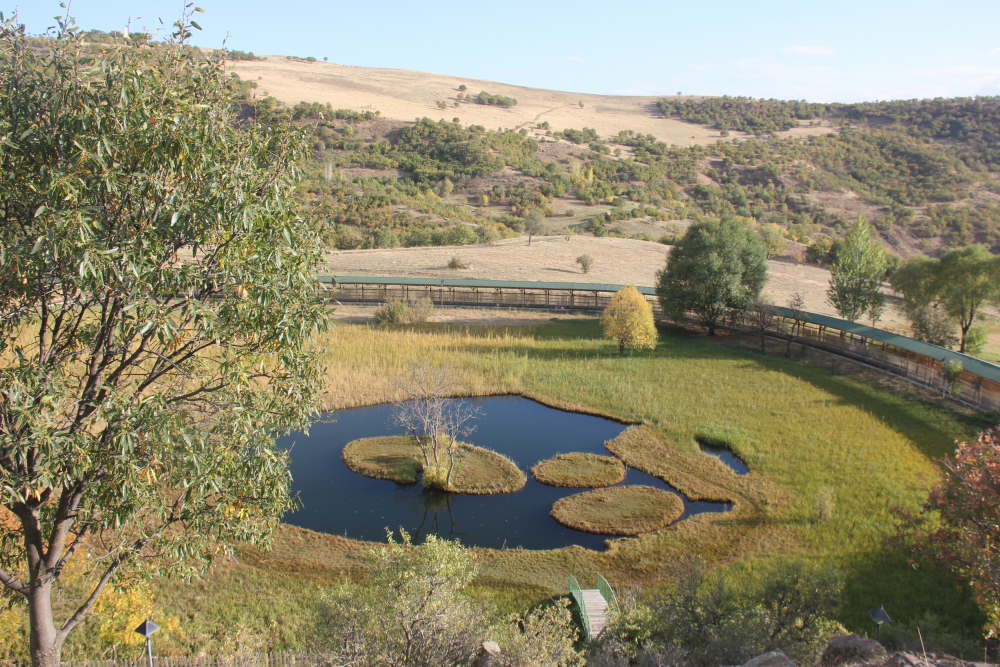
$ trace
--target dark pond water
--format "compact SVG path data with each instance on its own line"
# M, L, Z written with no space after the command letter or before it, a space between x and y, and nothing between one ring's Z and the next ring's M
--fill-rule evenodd
M528 475L526 487L515 493L490 496L472 496L429 491L419 484L405 485L365 477L349 471L340 458L343 446L357 438L404 434L402 430L388 428L392 405L381 405L327 413L324 422L313 425L308 436L297 434L280 439L278 445L291 449L292 492L298 494L302 508L283 517L286 523L321 532L372 541L384 541L386 528L405 528L418 543L431 533L477 547L545 549L576 545L597 550L604 549L606 537L579 532L560 525L548 515L555 501L581 490L553 488L535 482L528 471L537 462L560 453L587 452L609 455L603 443L619 435L626 426L607 419L556 410L518 396L499 396L473 400L484 412L468 442L506 454ZM678 493L686 506L682 519L697 513L727 511L732 507L725 503L691 502L659 479L629 468L623 484L645 484Z
M749 473L749 469L746 463L741 459L732 451L726 448L708 445L702 443L698 443L702 451L718 458L738 475L745 475Z

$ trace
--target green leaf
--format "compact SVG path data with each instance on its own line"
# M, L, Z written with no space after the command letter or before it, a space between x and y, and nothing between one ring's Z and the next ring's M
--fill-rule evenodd
M38 217L47 210L47 207L43 204L38 207L35 212L33 217L36 218Z

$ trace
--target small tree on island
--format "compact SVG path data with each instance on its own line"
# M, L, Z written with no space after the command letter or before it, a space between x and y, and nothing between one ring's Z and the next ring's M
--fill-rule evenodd
M664 312L674 321L682 322L688 312L695 312L708 328L709 336L714 335L719 322L729 310L747 311L759 296L768 278L764 244L759 235L734 216L694 222L670 250L666 268L658 273L656 291Z
M651 306L644 296L633 286L627 286L618 291L604 310L601 319L605 338L616 342L619 347L619 355L624 356L625 347L654 349L658 338Z
M410 368L408 376L396 385L399 398L395 403L391 423L403 428L418 442L423 458L423 482L425 486L446 490L450 489L457 461L456 455L461 444L460 438L466 437L476 430L470 422L483 414L480 407L452 397L457 393L457 386L453 373L446 369L434 368L424 365L415 365Z
M860 215L841 246L831 267L830 287L827 292L828 301L843 319L854 322L867 314L874 325L879 319L884 308L884 298L880 290L885 276L887 263L884 248L871 236L871 228L866 219Z
M12 601L28 606L32 666L58 667L66 637L91 615L108 587L143 573L192 574L242 544L266 549L291 501L286 452L275 447L275 436L305 427L317 407L321 372L310 338L325 322L325 307L316 297L315 269L321 256L314 225L289 207L306 148L303 134L280 121L264 127L249 119L238 123L224 60L186 47L190 24L184 16L169 43L152 48L143 40L121 40L99 52L90 51L67 19L45 51L36 51L23 26L9 21L0 26L0 150L5 164L0 190L4 219L0 231L0 502L6 511L0 551L0 579ZM86 589L76 601L62 584L73 569ZM56 616L55 601L69 612Z

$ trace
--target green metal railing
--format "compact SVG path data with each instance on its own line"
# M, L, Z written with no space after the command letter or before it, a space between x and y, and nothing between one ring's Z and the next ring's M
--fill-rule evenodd
M611 611L616 614L619 612L619 608L616 596L613 590L607 580L602 575L598 574L598 590L607 602Z
M591 636L591 626L581 588L573 575L569 575L569 589L570 593L576 602L578 607L584 631L588 640Z

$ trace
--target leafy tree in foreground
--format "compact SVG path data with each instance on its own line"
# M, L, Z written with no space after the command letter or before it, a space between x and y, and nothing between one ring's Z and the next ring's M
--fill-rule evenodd
M922 517L906 516L911 522L903 528L914 529L919 550L929 552L957 570L971 585L978 603L987 616L986 631L994 634L1000 631L1000 506L996 499L1000 496L1000 434L995 429L980 433L976 441L959 443L952 457L947 456L938 462L943 469L943 479L930 492ZM939 513L939 523L934 521L932 533L922 531L927 513Z
M621 289L612 297L608 306L604 309L601 319L605 337L617 343L620 356L624 356L625 347L654 349L658 338L651 306L644 296L633 286L628 286Z
M400 666L405 667L455 667L469 665L484 640L495 639L502 649L502 665L513 667L575 667L583 663L573 646L577 633L566 600L532 610L522 618L499 619L481 596L469 595L468 587L478 572L474 553L458 544L431 535L423 545L412 546L409 535L402 531L401 541L375 546L366 562L367 579L357 583L346 583L321 595L315 646L334 664L348 664L360 667Z
M871 235L871 229L867 221L859 216L846 237L831 267L830 287L827 292L828 300L842 318L854 322L867 313L873 324L879 319L884 308L884 298L880 290L886 270L885 250Z
M245 542L265 547L290 503L286 455L275 448L275 436L305 426L318 401L319 367L308 340L325 319L313 276L320 255L314 232L289 208L304 142L286 126L236 125L222 60L209 61L183 45L190 34L185 20L179 21L171 44L154 47L128 39L87 58L73 27L64 22L50 50L38 54L29 47L23 26L10 21L0 26L0 301L0 466L4 479L0 502L17 520L0 541L0 578L8 595L29 608L31 661L37 667L58 665L66 636L86 617L106 587L130 572L191 572ZM84 543L94 560L88 592L65 619L53 617L53 591L71 557Z
M707 326L709 335L714 335L719 321L731 309L742 311L749 309L757 298L768 279L765 248L758 234L733 216L694 223L670 250L666 268L658 274L657 293L664 312L676 321L682 321L688 312L695 312Z

